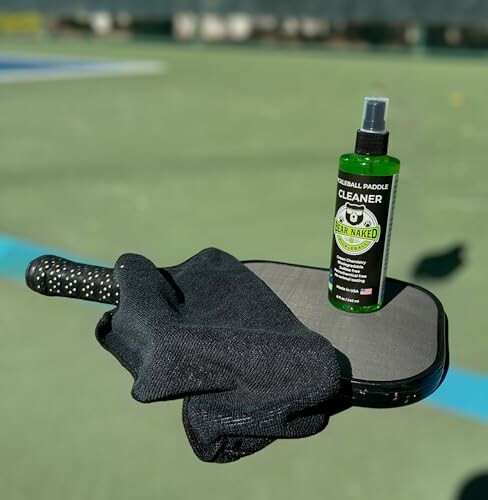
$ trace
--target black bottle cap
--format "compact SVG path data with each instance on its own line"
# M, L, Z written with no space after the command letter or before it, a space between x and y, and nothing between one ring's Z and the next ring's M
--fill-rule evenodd
M364 104L361 128L357 131L355 151L357 153L371 155L387 155L388 139L389 135L386 129L386 116L388 108L389 99L384 97L365 97Z
M388 150L388 144L389 134L388 132L382 133L377 133L365 132L359 129L356 136L355 152L360 154L375 155L386 155Z

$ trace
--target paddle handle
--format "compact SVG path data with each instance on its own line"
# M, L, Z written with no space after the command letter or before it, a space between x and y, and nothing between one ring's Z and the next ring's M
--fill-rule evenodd
M119 285L115 282L112 269L104 267L79 263L54 255L44 255L33 260L27 267L25 277L27 286L34 291L43 295L73 298L102 303L117 305L119 301Z

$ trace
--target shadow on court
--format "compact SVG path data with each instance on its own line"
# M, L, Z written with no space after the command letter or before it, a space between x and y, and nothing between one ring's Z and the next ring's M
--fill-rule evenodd
M457 500L488 500L488 470L477 474L468 479L462 486L460 491L457 497L456 496Z
M441 280L447 278L465 264L465 244L457 244L440 253L427 254L421 257L417 262L414 267L412 274L415 280L425 280L429 279L434 280Z

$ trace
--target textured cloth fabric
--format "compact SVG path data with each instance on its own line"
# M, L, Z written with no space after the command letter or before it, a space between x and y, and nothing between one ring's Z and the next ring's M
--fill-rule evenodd
M137 401L146 402L183 398L183 423L192 448L201 460L213 462L229 462L258 451L278 438L298 438L312 435L322 430L328 422L327 406L339 391L340 374L335 351L328 340L303 326L284 304L257 276L231 255L216 249L206 249L179 266L158 270L149 260L139 255L127 254L118 258L113 274L120 288L120 303L117 308L104 314L96 329L96 335L101 345L115 356L134 378L132 394Z

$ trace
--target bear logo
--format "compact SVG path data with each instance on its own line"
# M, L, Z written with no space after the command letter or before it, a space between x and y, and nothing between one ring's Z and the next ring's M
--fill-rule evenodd
M361 255L368 251L373 245L379 241L381 232L381 228L374 213L363 205L358 205L347 203L338 208L335 218L334 229L335 240L341 251L349 255Z
M365 206L363 205L357 205L346 203L346 212L345 217L347 221L350 225L355 226L359 225L363 222Z

